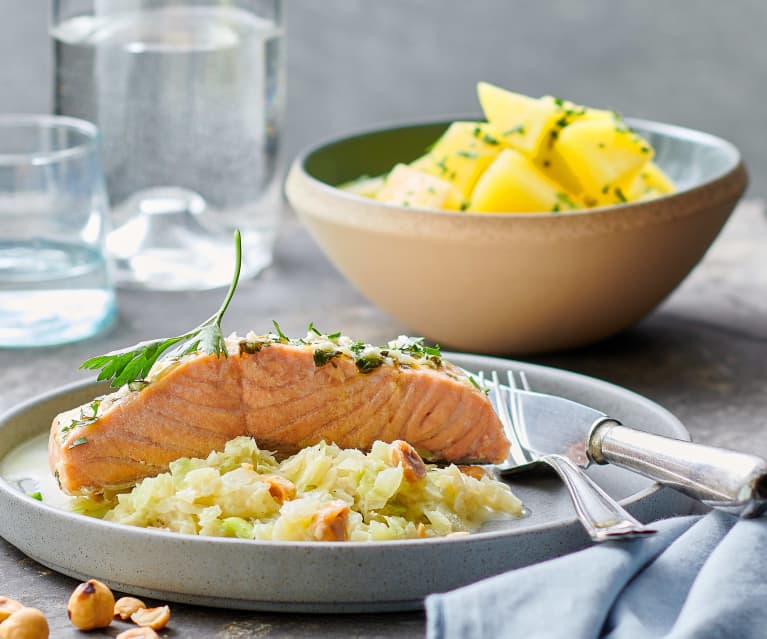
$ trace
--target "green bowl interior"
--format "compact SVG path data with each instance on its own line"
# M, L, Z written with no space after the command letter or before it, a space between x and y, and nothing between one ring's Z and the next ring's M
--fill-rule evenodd
M449 125L449 120L381 129L357 134L317 146L306 154L303 166L308 175L328 185L335 186L362 176L375 176L387 173L397 162L408 163L422 155ZM627 123L651 143L656 152L656 161L676 183L679 190L686 190L721 177L736 167L740 159L737 149L727 141L705 133L680 127L641 120L627 119Z
M387 173L396 163L409 163L425 153L426 149L441 135L448 126L448 121L428 124L404 126L361 133L322 145L309 152L304 163L305 171L314 178L329 185L335 186L364 175L375 176Z

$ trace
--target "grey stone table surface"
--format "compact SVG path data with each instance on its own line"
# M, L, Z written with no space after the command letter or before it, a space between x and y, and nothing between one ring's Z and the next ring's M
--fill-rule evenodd
M582 372L620 384L645 395L667 407L681 419L697 441L767 455L767 291L767 219L762 201L749 199L738 208L710 251L689 277L655 312L627 332L592 347L534 358L536 362ZM311 320L326 330L340 329L362 339L379 343L408 330L355 292L332 267L292 215L286 209L273 267L254 280L243 282L225 320L225 330L269 330L275 318L287 333L299 334ZM0 411L60 385L86 377L77 367L87 357L143 339L180 332L218 307L222 290L195 293L119 292L120 319L107 333L85 342L40 350L0 351ZM422 612L349 616L252 613L172 605L173 617L163 636L188 638L293 637L422 637L425 626ZM76 582L45 569L0 539L0 593L47 612L54 637L66 639L83 636L66 621L66 601ZM117 628L89 635L116 636Z

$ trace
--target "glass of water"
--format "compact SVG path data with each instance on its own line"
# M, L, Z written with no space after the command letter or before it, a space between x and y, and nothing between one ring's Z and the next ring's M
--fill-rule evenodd
M90 123L69 118L31 115L0 115L0 347L43 346L75 341L88 337L108 326L115 317L115 298L108 262L105 258L105 239L108 228L106 194L99 152L99 136L96 128Z
M55 43L55 112L96 122L103 135L106 174L113 228L107 247L114 257L120 286L161 290L200 290L229 284L234 266L233 229L240 228L243 246L242 276L253 276L270 264L280 209L280 188L275 176L283 97L282 23L279 0L54 0L51 32Z

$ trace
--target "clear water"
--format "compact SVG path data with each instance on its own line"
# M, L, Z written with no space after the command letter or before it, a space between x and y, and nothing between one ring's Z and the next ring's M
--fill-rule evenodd
M96 122L103 132L105 165L115 230L110 246L125 277L152 288L207 288L228 283L233 266L232 231L240 227L243 237L244 275L253 274L271 262L271 246L278 221L273 188L281 111L281 31L274 23L233 7L173 7L76 17L55 27L56 112ZM178 264L185 264L185 273L179 273ZM158 228L153 218L164 217Z
M60 242L40 241L0 241L0 347L41 346L75 341L86 338L107 327L115 318L115 296L109 285L109 273L103 257L99 252L84 246Z

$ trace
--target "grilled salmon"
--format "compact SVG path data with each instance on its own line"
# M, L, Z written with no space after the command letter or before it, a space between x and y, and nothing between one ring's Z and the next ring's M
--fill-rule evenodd
M310 335L298 341L271 334L259 336L250 333L243 338L227 338L227 356L195 353L159 361L141 384L132 384L55 417L49 440L49 464L62 489L69 494L89 494L126 489L139 480L167 470L170 462L181 457L204 457L238 435L252 435L260 447L286 456L323 440L345 448L369 449L374 441L407 440L426 460L467 463L497 462L505 459L510 445L489 400L470 377L413 338L401 337L383 348L365 345L340 335Z

